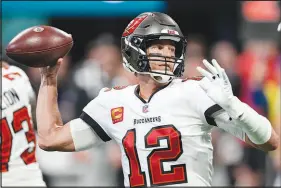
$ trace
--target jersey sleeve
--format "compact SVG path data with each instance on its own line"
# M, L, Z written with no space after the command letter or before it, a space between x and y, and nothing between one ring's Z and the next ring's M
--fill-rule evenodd
M104 142L111 141L111 137L108 126L112 124L111 119L110 110L103 104L106 104L108 99L104 95L105 92L103 92L103 88L99 93L99 95L85 106L81 115L80 114L80 119L81 119L89 125Z
M100 138L90 126L81 119L79 118L78 118L71 121L70 122L70 128L71 134L75 148L75 151L80 151L88 149L94 146L98 146L102 141Z
M195 104L195 108L201 119L205 124L213 126L217 126L216 122L214 118L217 114L219 114L224 111L221 107L212 100L199 85L199 82L204 81L205 81L206 78L204 78L200 80L191 80L193 86L192 89L188 90L192 92L192 99L189 101Z

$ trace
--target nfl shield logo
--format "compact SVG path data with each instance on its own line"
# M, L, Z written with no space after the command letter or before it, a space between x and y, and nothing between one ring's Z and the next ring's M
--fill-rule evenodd
M148 111L148 105L144 105L143 108L142 112L143 110L143 113L147 113Z

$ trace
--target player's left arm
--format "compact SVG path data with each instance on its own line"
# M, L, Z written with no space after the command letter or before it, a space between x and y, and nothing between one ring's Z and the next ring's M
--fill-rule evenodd
M212 117L214 119L215 125L216 126L222 129L236 137L250 145L264 151L270 151L275 150L278 146L278 137L273 129L269 131L271 132L270 137L267 141L262 141L266 143L261 144L257 144L252 141L251 140L244 129L243 130L243 125L241 125L241 120L237 119L236 120L231 118L230 117L226 111L223 111ZM268 137L269 137L269 135L265 136Z
M224 69L221 68L216 61L217 60L212 60L212 65L206 60L203 61L204 64L210 72L207 71L198 66L197 70L205 77L199 83L200 86L215 103L224 110L225 110L228 115L228 119L223 119L221 121L230 124L228 129L226 124L226 126L224 126L229 133L237 132L233 134L240 134L239 138L242 138L247 143L251 145L264 151L269 151L277 149L279 144L279 137L273 129L268 119L258 113L246 104L242 102L236 97L232 94L232 88ZM239 130L241 130L245 133L245 137L241 136ZM220 122L220 118L215 121ZM231 125L234 125L231 129Z

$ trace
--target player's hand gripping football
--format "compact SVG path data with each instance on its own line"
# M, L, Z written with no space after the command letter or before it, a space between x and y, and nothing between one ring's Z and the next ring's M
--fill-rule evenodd
M209 71L207 71L201 67L197 67L197 70L206 78L204 78L199 82L200 86L207 94L211 99L225 110L226 110L231 117L236 118L237 118L243 113L241 109L241 103L239 99L233 95L232 88L231 84L226 73L224 69L220 67L216 60L213 59L211 64L206 60L204 58L203 63L205 66Z
M63 58L59 58L56 63L55 65L45 67L41 68L40 69L41 74L41 78L47 78L56 79L59 69L60 66L63 60Z

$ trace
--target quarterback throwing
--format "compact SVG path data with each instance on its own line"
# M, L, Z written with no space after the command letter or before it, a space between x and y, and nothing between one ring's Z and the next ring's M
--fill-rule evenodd
M84 108L80 117L63 125L57 103L57 83L56 78L62 59L59 59L55 66L43 68L41 70L42 77L37 106L37 120L39 135L39 145L42 149L50 151L77 151L84 150L114 139L119 144L122 154L122 164L124 175L124 184L131 187L172 185L183 186L211 186L213 150L211 140L211 129L216 126L230 133L253 146L265 151L273 150L278 147L278 137L272 128L270 122L232 94L231 85L225 72L214 59L211 64L205 59L203 63L208 70L198 67L198 70L204 78L180 79L184 71L184 62L186 47L186 41L177 23L166 14L154 12L148 12L140 15L131 21L122 35L122 45L123 65L128 70L134 72L140 84L126 87L107 88L101 89L100 94Z

